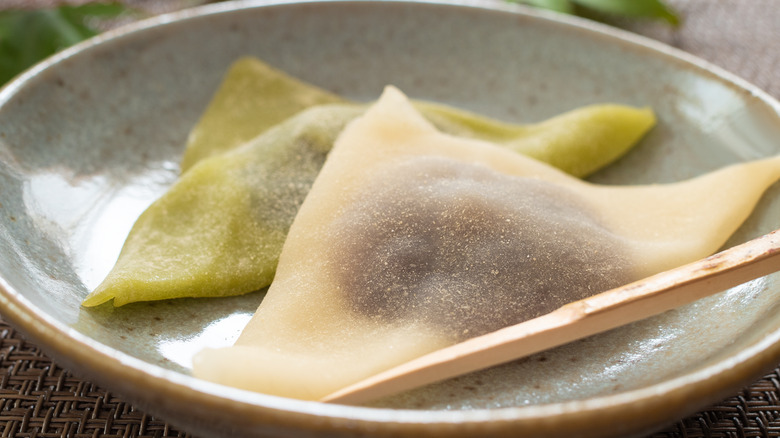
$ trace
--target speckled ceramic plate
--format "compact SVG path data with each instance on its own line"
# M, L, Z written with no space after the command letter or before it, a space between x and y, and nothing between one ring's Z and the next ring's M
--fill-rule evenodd
M82 310L78 303L108 272L135 217L175 179L185 139L229 64L239 56L251 54L306 80L355 99L374 99L386 84L395 84L412 97L440 101L508 120L531 122L586 104L609 101L654 107L660 125L626 158L593 178L605 183L662 182L689 177L732 162L776 154L780 148L779 104L757 89L705 63L655 43L592 23L495 3L445 3L391 2L225 3L158 18L92 39L37 66L0 91L0 275L2 315L29 335L64 365L137 403L145 409L199 436L240 435L566 436L623 436L652 430L732 393L780 362L779 278L766 277L664 315L506 365L377 402L373 407L353 407L297 401L221 387L189 377L191 355L202 345L229 345L262 299L262 293L227 299L176 301ZM741 242L780 227L780 190L773 188L730 243Z

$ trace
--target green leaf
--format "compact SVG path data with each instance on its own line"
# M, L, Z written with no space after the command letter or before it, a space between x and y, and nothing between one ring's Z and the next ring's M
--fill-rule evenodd
M64 6L60 8L66 14L74 17L78 16L82 18L92 17L101 18L114 18L130 11L128 7L120 3L87 3L79 6Z
M62 6L57 8L37 10L10 10L0 11L0 84L4 83L34 64L67 47L96 35L99 31L92 26L90 20L115 17L130 10L118 3L88 3L80 6Z
M571 14L574 13L574 8L570 0L524 0L520 2L536 7L551 10L559 12Z
M673 25L678 25L680 20L676 12L661 0L572 0L575 4L603 13L622 16L642 18L651 18L664 20Z

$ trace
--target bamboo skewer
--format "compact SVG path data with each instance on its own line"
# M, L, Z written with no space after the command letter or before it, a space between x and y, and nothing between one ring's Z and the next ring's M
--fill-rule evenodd
M438 350L375 375L326 396L320 401L356 404L510 361L656 315L757 278L780 270L780 229L771 233L703 259L585 299L567 304L548 314Z

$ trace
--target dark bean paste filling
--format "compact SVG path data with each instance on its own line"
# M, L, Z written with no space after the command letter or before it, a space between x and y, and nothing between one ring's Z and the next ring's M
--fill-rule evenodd
M507 176L481 165L465 164L452 159L427 157L413 159L393 168L393 173L377 179L376 186L367 186L334 225L334 271L339 288L355 311L371 317L392 320L407 318L429 324L458 339L480 335L545 314L565 304L632 281L631 265L618 237L603 227L592 213L566 189L545 181Z

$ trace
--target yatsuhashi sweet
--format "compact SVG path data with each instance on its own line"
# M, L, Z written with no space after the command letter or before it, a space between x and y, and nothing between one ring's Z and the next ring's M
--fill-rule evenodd
M345 125L365 111L365 105L353 103L289 76L252 58L236 61L190 137L182 164L183 174L172 187L140 216L130 232L114 267L103 282L83 301L83 306L95 306L112 300L115 307L132 302L187 297L215 297L243 294L267 287L273 278L279 254L288 229L330 149ZM460 136L494 141L506 149L541 159L577 176L585 176L612 162L635 144L656 123L652 111L619 105L597 105L574 110L538 124L522 126L500 122L437 104L417 103L423 114L441 130Z
M204 350L195 357L193 372L196 377L249 390L296 398L315 400L345 386L436 349L543 314L569 302L706 256L717 250L748 216L765 190L780 177L780 157L734 165L681 182L654 185L608 186L584 182L544 163L488 142L443 134L427 121L398 90L391 87L367 113L352 123L342 132L292 225L282 251L276 276L259 308L233 347Z

